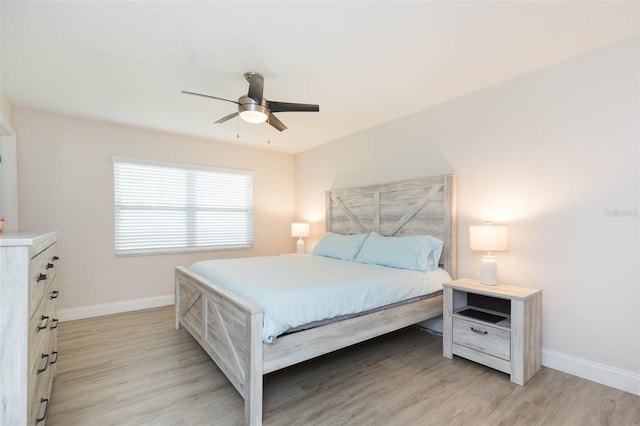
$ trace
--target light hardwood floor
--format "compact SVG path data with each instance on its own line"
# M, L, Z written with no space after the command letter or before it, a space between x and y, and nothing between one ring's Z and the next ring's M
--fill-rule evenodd
M451 360L442 357L442 339L412 327L264 376L264 425L475 425L640 425L640 397L543 367L525 388L511 383L507 375L457 357ZM46 426L103 425L238 425L243 421L243 400L207 355L186 331L173 329L173 307L167 307L61 323L57 331L60 356Z

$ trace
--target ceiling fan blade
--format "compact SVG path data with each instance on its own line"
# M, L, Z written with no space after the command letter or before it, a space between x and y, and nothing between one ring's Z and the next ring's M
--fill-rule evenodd
M271 113L270 112L267 120L268 124L269 124L281 132L287 129L287 128L276 116Z
M238 111L228 115L214 122L217 124L223 123L239 115Z
M298 111L303 112L319 112L319 105L313 104L306 104L294 103L271 101L267 101L268 107L271 112L294 112Z
M245 74L245 77L249 83L248 96L254 100L257 104L261 104L263 99L263 92L264 80L262 75L257 73L250 72Z
M230 102L236 104L238 104L238 102L231 100L214 96L203 94L193 92L185 91L181 91L181 93L199 96L209 98L225 101Z

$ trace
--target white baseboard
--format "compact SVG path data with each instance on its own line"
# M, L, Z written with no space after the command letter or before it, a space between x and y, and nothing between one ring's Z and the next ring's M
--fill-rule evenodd
M107 315L145 309L170 305L174 305L174 294L160 296L140 299L129 300L104 304L86 306L77 308L61 309L57 311L59 321L61 322Z
M557 370L589 380L598 383L640 396L640 374L601 364L544 348L542 350L542 365Z

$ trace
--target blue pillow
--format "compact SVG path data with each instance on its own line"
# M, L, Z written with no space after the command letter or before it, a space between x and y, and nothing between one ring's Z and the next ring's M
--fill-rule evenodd
M369 234L364 234L346 235L329 232L325 234L312 250L312 254L322 256L346 260L355 260L364 242L369 236Z
M357 262L425 272L437 269L440 257L443 247L443 242L436 238L426 235L399 237L384 237L372 231L359 252L356 260Z

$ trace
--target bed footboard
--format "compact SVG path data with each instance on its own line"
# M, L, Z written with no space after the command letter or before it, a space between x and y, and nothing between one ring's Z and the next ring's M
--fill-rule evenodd
M262 341L263 311L259 306L183 267L175 267L175 295L176 329L182 324L193 336L214 361L245 400L245 425L261 425L262 418L263 345Z

